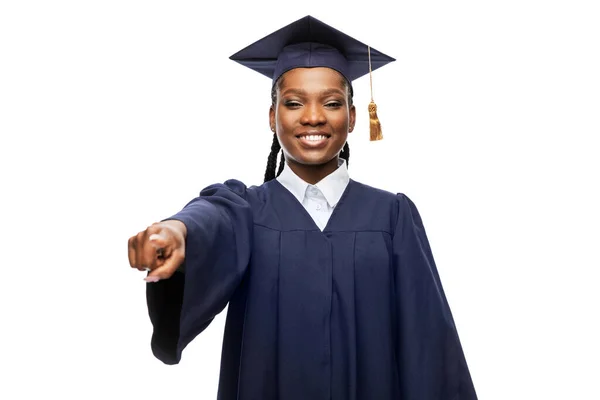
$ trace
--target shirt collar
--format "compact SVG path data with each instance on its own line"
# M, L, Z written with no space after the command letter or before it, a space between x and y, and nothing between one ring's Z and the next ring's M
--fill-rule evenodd
M319 189L327 201L330 207L335 207L341 198L349 182L349 176L346 161L340 157L339 165L337 169L333 172L314 185ZM303 203L306 193L307 188L311 185L300 178L288 167L286 163L282 172L276 179L281 184L292 193L300 203Z

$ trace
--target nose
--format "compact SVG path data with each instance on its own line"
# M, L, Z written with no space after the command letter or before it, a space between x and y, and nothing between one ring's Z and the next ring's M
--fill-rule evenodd
M305 105L301 119L300 123L304 125L317 126L322 125L326 123L326 117L322 105L314 102Z

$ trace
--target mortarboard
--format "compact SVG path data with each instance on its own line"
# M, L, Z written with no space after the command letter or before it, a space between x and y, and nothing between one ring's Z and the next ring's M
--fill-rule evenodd
M367 74L395 60L340 31L322 22L311 16L306 16L270 34L232 55L230 59L243 65L272 79L273 84L286 72L295 68L326 67L334 69L344 76L351 86L354 80ZM371 131L371 140L378 140L382 138L380 124L376 114L376 106L373 100L371 87L371 101L369 108Z

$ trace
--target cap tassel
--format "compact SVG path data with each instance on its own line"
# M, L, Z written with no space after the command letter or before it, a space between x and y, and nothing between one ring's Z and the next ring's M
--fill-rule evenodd
M373 141L382 140L383 138L381 124L377 115L377 106L373 100L372 79L371 59L370 54L370 46L368 46L369 70L370 81L371 97L371 101L368 107L370 123L370 140Z
M368 107L369 112L370 124L370 140L373 141L382 140L383 138L382 132L381 125L377 115L377 106L372 100Z

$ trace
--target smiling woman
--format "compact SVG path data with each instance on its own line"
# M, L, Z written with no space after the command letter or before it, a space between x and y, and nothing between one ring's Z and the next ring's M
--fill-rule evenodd
M229 304L222 354L219 399L345 400L349 399L474 400L476 395L451 312L443 290L422 221L416 206L406 195L390 193L354 181L349 178L347 136L355 127L356 112L352 100L352 80L394 60L309 16L271 34L231 57L235 60L271 78L273 98L269 116L274 138L263 185L248 187L235 179L209 186L172 217L151 226L129 239L129 262L133 268L150 269L147 279L147 303L153 328L152 347L155 356L169 365L178 363L186 346L210 324L215 317ZM274 173L279 150L283 153L279 171Z
M330 68L316 67L314 68L295 68L285 73L276 84L276 97L270 111L270 124L280 143L284 154L284 159L295 174L308 183L315 184L338 168L338 155L346 144L348 133L354 129L356 113L351 101L348 83L341 74Z

